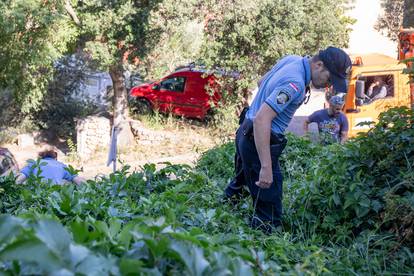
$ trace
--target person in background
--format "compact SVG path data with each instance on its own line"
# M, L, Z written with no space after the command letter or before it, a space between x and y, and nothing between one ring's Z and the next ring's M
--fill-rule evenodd
M383 77L377 76L374 79L373 83L370 85L367 91L366 99L370 102L371 102L378 99L385 98L387 95L387 88L385 83L382 78Z
M304 130L306 134L308 131L308 127L310 123L317 123L318 127L319 134L322 139L321 139L324 144L329 144L329 142L338 142L343 143L347 140L348 136L348 132L349 128L348 121L345 115L342 111L344 104L343 97L336 95L329 98L329 108L316 111L310 115L304 123Z
M53 149L49 148L42 151L38 153L39 162L29 161L27 165L21 170L19 175L16 181L17 184L21 184L32 174L37 175L40 169L40 175L43 179L52 183L56 185L61 185L65 183L65 180L79 185L86 181L82 178L75 174L70 173L67 169L67 165L58 161L57 160L57 152Z
M17 163L13 155L8 149L0 147L0 177L7 176L12 172L15 174L17 174L19 170Z

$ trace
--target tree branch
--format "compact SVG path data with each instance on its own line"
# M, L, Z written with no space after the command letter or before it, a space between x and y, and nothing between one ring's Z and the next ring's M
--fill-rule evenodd
M406 0L404 2L404 12L403 27L406 28L413 28L414 26L414 4L412 1Z
M65 4L64 6L66 10L76 24L76 25L80 25L80 21L78 17L77 16L75 11L71 5L70 0L65 0Z

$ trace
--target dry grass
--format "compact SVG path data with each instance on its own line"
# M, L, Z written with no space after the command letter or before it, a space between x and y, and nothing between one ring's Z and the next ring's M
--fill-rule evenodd
M132 170L138 169L143 165L147 163L154 163L161 168L166 161L175 164L181 163L184 164L194 165L201 153L215 146L222 141L216 136L213 128L209 127L203 122L192 121L169 117L164 117L164 125L161 129L161 125L154 124L151 118L141 120L142 127L155 133L158 133L164 137L161 141L154 141L137 139L137 143L131 147L118 149L118 158L121 162L117 164L118 169L122 163L130 165ZM83 169L82 175L87 178L92 178L97 175L102 174L109 174L112 170L112 166L108 167L106 165L108 154L108 148L103 148L95 152L95 153L89 160L83 161L66 160L71 162L67 162L74 166Z
M156 141L137 139L137 143L127 148L118 149L118 160L121 160L117 165L118 169L122 163L130 165L133 170L138 169L143 165L147 163L154 163L162 167L164 162L170 162L174 164L182 163L192 165L196 162L201 153L221 143L225 140L232 139L234 135L234 129L219 127L210 123L203 122L199 120L192 120L157 114L150 116L139 116L139 127L151 132L158 133L163 138ZM99 149L87 160L80 160L77 155L75 148L66 153L59 151L58 156L58 160L82 170L81 175L87 178L93 178L97 175L104 174L108 174L112 172L112 166L108 167L106 165L108 154L108 146L104 145ZM36 158L41 146L37 145L21 148L15 144L8 144L3 146L8 147L15 156L21 168L26 164L26 160Z

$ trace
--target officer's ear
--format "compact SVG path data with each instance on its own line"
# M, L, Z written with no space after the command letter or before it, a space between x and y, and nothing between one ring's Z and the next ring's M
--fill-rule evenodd
M321 60L317 57L313 57L311 61L311 69L312 71L319 72L323 70L324 66L324 64L322 60Z
M316 68L319 72L320 71L324 68L324 64L323 61L319 60L320 61L316 61L314 64L315 66L315 70Z

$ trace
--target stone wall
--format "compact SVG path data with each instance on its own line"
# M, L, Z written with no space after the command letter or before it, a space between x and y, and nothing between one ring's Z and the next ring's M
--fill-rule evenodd
M96 116L90 116L83 119L78 119L76 128L77 132L77 153L81 160L87 160L91 158L97 150L101 150L108 151L110 145L111 125L110 120L104 117ZM153 145L165 143L179 143L174 134L167 131L158 131L145 128L139 121L134 120L130 120L129 123L136 141L138 145Z
M160 131L148 129L146 128L138 121L131 120L130 123L131 128L136 140L138 144L143 145L149 145L158 144L166 142L170 142L175 139L175 135L169 132L165 131Z
M77 132L77 152L79 156L82 160L87 160L93 155L95 151L100 150L108 150L109 144L110 143L111 127L110 121L108 118L96 116L90 116L83 119L78 119L76 128Z

